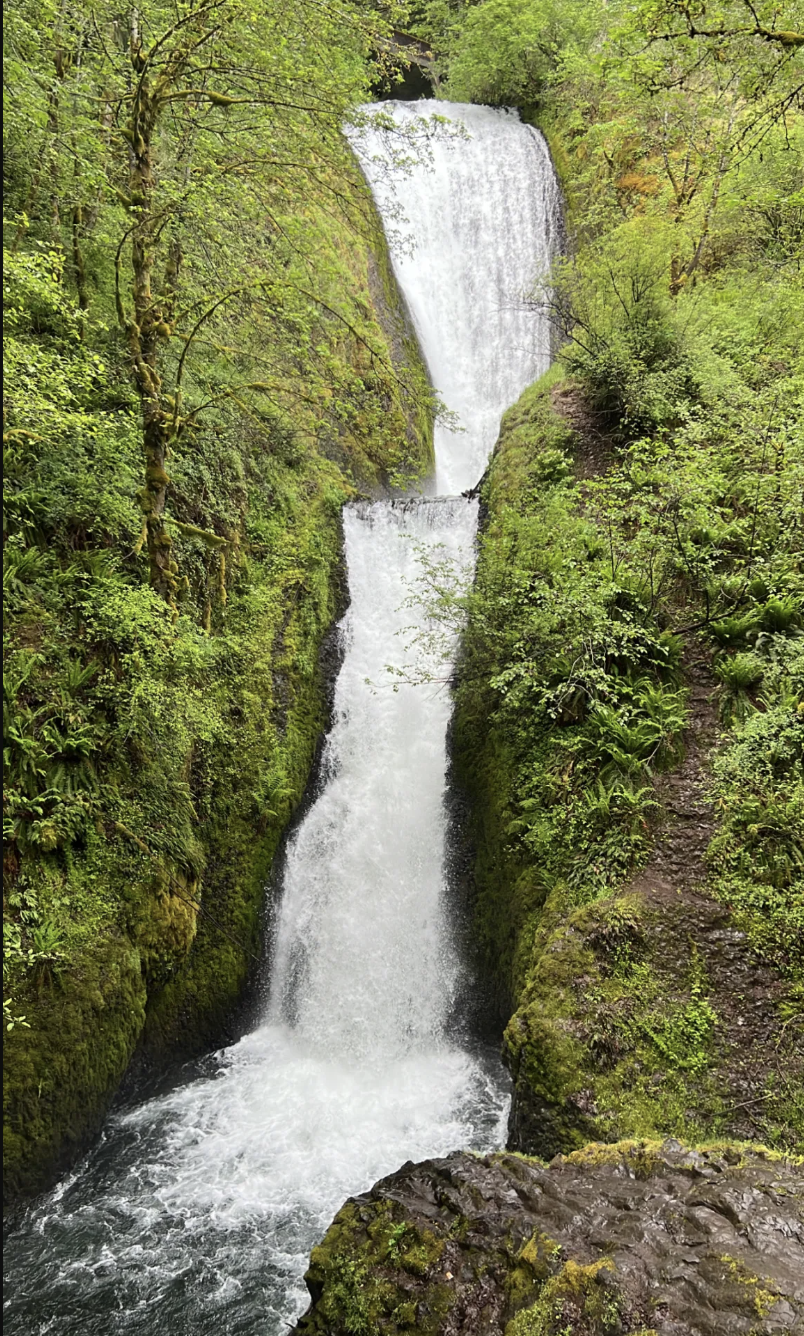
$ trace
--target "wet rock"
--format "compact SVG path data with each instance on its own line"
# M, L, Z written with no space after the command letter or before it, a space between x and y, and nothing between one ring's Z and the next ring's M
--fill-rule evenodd
M341 1208L321 1245L314 1250L306 1279L313 1303L295 1330L308 1336L373 1336L413 1331L439 1336L715 1336L767 1336L804 1331L804 1163L728 1142L697 1151L674 1141L610 1144L596 1143L547 1163L509 1153L481 1157L465 1153L405 1166Z

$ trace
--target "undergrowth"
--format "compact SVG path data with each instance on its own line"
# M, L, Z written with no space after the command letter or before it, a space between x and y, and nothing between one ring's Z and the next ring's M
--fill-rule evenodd
M647 282L629 287L628 274L644 265L639 244L629 256L619 243L567 287L557 272L557 301L576 301L580 284L590 311L605 311L598 340L580 354L570 342L556 367L507 414L482 494L485 516L475 586L467 602L468 627L457 681L457 771L474 799L477 949L502 1013L515 1009L505 1040L515 1076L545 1133L538 1154L581 1143L590 1136L663 1133L699 1138L728 1125L729 1103L714 1076L724 1060L725 1024L710 993L693 935L671 948L664 966L655 946L602 973L589 933L612 936L611 918L636 913L632 947L646 938L638 913L627 906L627 883L644 866L665 818L657 779L679 763L689 718L689 665L708 675L717 698L721 737L712 763L707 795L715 806L716 832L708 854L708 892L730 909L750 953L784 981L776 1032L788 1045L801 1021L804 707L803 703L801 358L784 325L771 334L775 301L798 302L772 278L746 302L745 323L736 339L732 303L747 280L734 271L672 303ZM596 389L610 374L606 342L643 316L606 300L606 287L646 294L651 337L658 342L640 377L659 377L655 396L642 395L646 417L627 412L625 400L603 405ZM798 1076L777 1077L770 1053L766 1087L751 1088L770 1144L800 1144ZM668 405L667 356L688 366ZM672 940L684 927L668 918L665 930ZM695 332L706 313L707 350Z

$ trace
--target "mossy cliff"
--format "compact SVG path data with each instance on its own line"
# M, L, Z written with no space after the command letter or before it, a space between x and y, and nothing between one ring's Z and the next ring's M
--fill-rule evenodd
M736 1135L790 1148L804 1145L802 958L804 927L803 399L802 199L804 126L789 58L740 25L696 32L671 4L545 6L538 0L465 6L421 5L416 30L434 52L441 96L519 107L546 135L564 193L566 246L548 275L534 275L532 295L553 329L558 366L508 412L481 495L485 519L456 693L455 770L469 798L475 861L474 935L480 967L496 1000L515 1088L510 1145L549 1156L595 1138Z
M457 1153L445 1159L407 1165L343 1207L312 1257L306 1279L313 1303L295 1330L308 1336L393 1336L412 1331L438 1336L464 1332L479 1336L656 1336L660 1331L682 1336L761 1336L801 1330L804 1310L800 1280L803 1263L798 1221L804 1182L803 1166L772 1152L726 1143L695 1151L675 1142L630 1141L614 1145L594 1145L548 1164L509 1153L480 1157Z
M475 857L474 922L479 964L497 997L515 1089L509 1133L512 1148L549 1157L595 1140L616 1141L625 1136L754 1137L783 1148L802 1149L801 958L801 644L798 615L783 593L799 580L800 549L781 549L772 512L752 526L741 519L744 492L719 444L705 461L644 442L625 452L605 437L585 401L583 386L556 373L530 389L507 415L482 493L485 518L458 686L455 737L456 774L468 792ZM682 470L712 468L719 525L732 525L730 545L708 569L712 602L719 584L741 579L750 541L765 573L745 593L741 634L752 647L753 690L730 686L742 652L731 640L732 623L706 618L685 556L707 519L704 505L668 525L662 512L668 492L683 491ZM792 500L792 479L783 482L779 501Z
M376 221L356 232L321 215L313 220L328 290L359 308L361 328L348 336L334 323L318 330L320 355L336 359L351 387L351 400L312 418L304 405L258 414L229 401L170 455L170 525L183 582L175 610L149 588L138 536L139 427L121 349L99 321L89 325L65 287L59 253L30 251L8 256L7 511L6 731L8 752L4 923L6 953L5 1186L11 1196L43 1187L92 1137L137 1049L156 1068L217 1044L261 952L260 924L264 890L281 835L303 792L327 713L324 641L345 601L340 510L345 501L427 473L432 463L431 392ZM371 202L363 189L362 216L371 222Z

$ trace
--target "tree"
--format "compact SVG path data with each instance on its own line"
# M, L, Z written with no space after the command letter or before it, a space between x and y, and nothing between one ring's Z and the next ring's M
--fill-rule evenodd
M804 7L799 0L644 0L627 19L617 40L633 61L635 77L653 92L664 89L700 86L702 79L714 78L722 82L725 74L732 80L735 92L754 110L743 129L743 137L754 141L764 135L768 128L802 106L804 79L800 50L804 45Z
M452 13L443 2L427 5L427 17L420 29L435 38L435 46L447 50L448 93L451 97L501 104L534 104L539 100L569 50L588 51L602 30L601 6L594 0L583 0L570 6L560 0L485 0Z
M804 45L804 31L800 30L804 16L796 3L781 4L776 0L656 0L642 10L650 40L678 43L686 39L711 43L721 47L748 38L783 51L793 50Z
M349 0L150 0L120 7L105 0L66 0L41 18L12 25L11 169L22 172L30 161L30 132L41 142L40 164L16 190L28 206L47 189L52 192L51 224L54 234L69 232L73 277L84 309L91 298L85 251L92 250L97 268L113 253L115 306L141 408L145 469L141 501L152 585L172 604L179 578L166 511L168 457L180 436L191 436L202 416L235 399L248 412L280 411L292 396L306 400L314 412L327 397L338 400L337 370L324 348L317 322L327 320L371 348L354 311L334 308L311 278L305 235L311 190L358 226L364 199L359 173L345 160L342 121L367 94L371 60L387 27L384 19ZM204 380L193 376L193 355L205 347ZM202 537L215 546L226 540L210 532ZM33 91L35 112L20 104Z

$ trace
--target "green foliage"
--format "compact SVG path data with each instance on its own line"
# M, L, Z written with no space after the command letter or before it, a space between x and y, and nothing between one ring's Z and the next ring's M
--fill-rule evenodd
M536 1152L547 1156L601 1134L703 1136L722 1128L723 1106L712 1078L726 1037L701 964L690 970L648 941L632 902L611 897L646 859L663 805L656 777L678 759L688 705L682 677L690 655L712 657L722 687L721 716L730 727L716 760L714 781L719 827L710 852L711 892L731 906L752 947L793 981L801 976L802 745L799 601L801 549L799 528L777 517L792 516L800 475L793 416L779 431L778 467L766 474L770 450L738 430L723 431L717 402L695 426L640 439L610 455L606 472L590 479L541 478L540 455L554 452L566 428L556 408L578 412L578 389L553 375L527 392L506 418L484 493L488 507L457 690L457 760L474 802L477 896L474 909L479 954L505 1008L516 1007L505 1037L520 1102L535 1101L539 1124L527 1133ZM769 1078L763 1096L768 1140L787 1146L796 1136L795 1088ZM721 632L729 607L750 650L734 649ZM591 1125L585 1112L592 1093L601 1120Z
M740 711L732 711L737 723L715 761L714 780L720 823L709 854L714 886L718 896L733 908L757 951L787 973L800 978L804 954L804 735L802 640L774 644L775 636L762 660L762 691L756 705L746 701ZM724 666L727 673L737 656Z
M721 708L725 717L744 717L746 710L750 709L750 693L759 686L765 674L765 664L758 655L751 653L737 653L730 657L726 657L718 664L717 674L724 687Z
M454 1289L440 1280L439 1261L446 1241L440 1231L434 1232L403 1221L394 1222L399 1211L385 1200L376 1200L363 1210L350 1201L339 1211L322 1242L312 1250L306 1281L312 1292L320 1294L317 1304L303 1319L306 1331L324 1336L334 1330L365 1336L410 1329L431 1336L441 1330L444 1316L454 1302ZM420 1304L409 1283L412 1276L426 1288L427 1302Z
M643 227L619 227L604 243L559 266L550 300L553 317L564 339L570 339L562 356L569 371L583 383L590 402L609 430L633 439L660 429L680 426L699 393L693 360L679 330L667 288L667 257L660 231Z
M473 101L499 105L533 106L542 99L554 79L558 68L570 59L588 57L605 29L606 10L594 0L575 0L569 5L553 0L482 0L482 4L467 0L428 0L410 5L412 30L420 34L433 50L440 75L442 94L455 101Z
M327 1308L330 1315L337 1316L344 1331L351 1336L372 1336L377 1327L373 1320L367 1285L370 1278L368 1268L362 1259L342 1257L334 1262L330 1275L327 1296Z
M641 58L636 68L647 85L661 87L669 81L671 64L676 81L692 81L702 68L726 65L744 97L752 103L773 99L784 104L790 96L796 75L795 55L804 44L804 13L799 0L687 0L677 4L670 0L652 0L640 6L625 29Z
M697 954L693 951L689 1001L677 1011L655 1017L650 1016L640 1021L641 1028L658 1050L668 1067L698 1075L705 1071L711 1059L711 1044L714 1028L718 1022L717 1015L707 997L706 981Z
M464 19L449 45L447 93L452 99L486 102L496 105L535 103L555 71L556 65L568 44L583 50L594 38L600 23L596 6L587 4L566 5L554 0L486 0L483 4L467 7Z
M722 1126L722 1105L711 1079L722 1040L716 1008L701 980L663 977L659 959L642 959L636 943L593 985L580 904L603 907L646 858L662 804L654 787L657 771L678 759L687 706L683 668L691 656L714 660L727 734L716 765L715 784L720 826L710 852L711 891L732 907L752 946L793 980L801 972L801 694L800 657L802 464L798 356L784 323L772 325L771 307L788 299L770 268L759 294L741 265L672 298L663 232L637 220L592 243L560 271L552 302L572 340L562 358L575 379L564 383L554 371L507 415L485 490L487 513L457 695L457 758L474 802L479 952L506 1006L519 1004L505 1038L520 1103L534 1102L539 1123L526 1133L541 1155L611 1132L700 1136ZM795 1081L788 1092L770 1078L764 1095L769 1140L788 1145L796 1133ZM580 423L580 480L541 467L542 457L573 450L561 418ZM603 437L594 477L586 478L584 451ZM586 1113L592 1093L603 1118L592 1132ZM644 327L634 316L647 272Z
M167 458L197 454L201 432L219 433L236 420L259 433L291 416L299 450L367 454L368 473L415 475L421 462L411 419L432 398L414 358L394 357L367 292L370 250L378 247L378 227L365 186L340 128L368 91L371 75L387 46L385 19L356 5L263 0L255 7L240 0L186 1L177 17L173 5L154 0L121 13L113 6L72 1L57 12L31 17L36 39L25 24L10 26L4 137L8 168L8 226L13 275L29 314L13 319L44 330L37 276L25 272L26 253L45 248L49 263L74 285L78 308L67 317L64 305L46 317L52 332L67 321L78 339L116 325L129 386L141 412L140 437L145 456L138 502L151 583L173 607L180 591L199 594L193 571L183 571L174 526L203 531L195 516L183 513L182 480L166 470ZM231 541L231 535L212 528L207 536Z
M495 918L520 867L534 867L539 887L528 913L561 881L578 904L615 885L644 858L650 843L651 817L657 807L652 780L677 758L687 712L686 694L679 682L679 642L667 629L661 574L663 560L655 530L655 506L640 497L640 485L617 473L581 486L565 471L548 482L541 467L542 456L570 443L565 425L552 408L550 381L529 391L507 416L485 493L490 517L483 538L457 690L457 736L461 769L485 793L493 826L479 838L481 864L493 881L479 899L484 954L499 961L507 931ZM492 724L493 740L478 726L480 718Z

